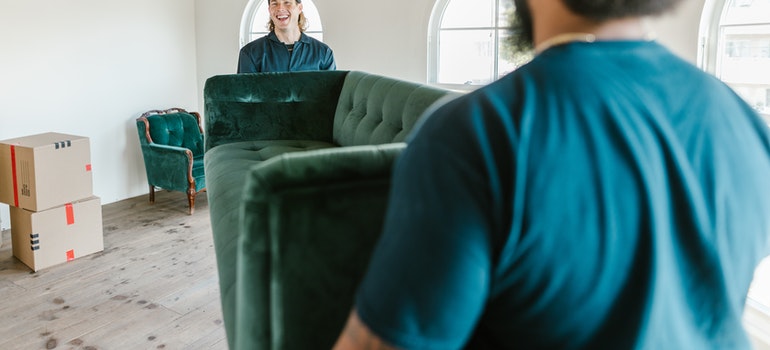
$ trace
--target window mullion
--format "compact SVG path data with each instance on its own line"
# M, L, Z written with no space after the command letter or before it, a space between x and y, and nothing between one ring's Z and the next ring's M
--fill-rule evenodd
M499 45L500 47L499 39L499 35L500 25L499 21L500 15L500 0L495 0L494 9L494 25L495 29L492 31L493 39L493 75L492 77L495 81L499 76Z

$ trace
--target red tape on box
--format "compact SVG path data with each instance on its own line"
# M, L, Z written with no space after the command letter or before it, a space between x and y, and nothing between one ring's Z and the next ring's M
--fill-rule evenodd
M17 175L16 164L15 145L10 145L11 159L12 180L13 186L14 206L19 207L18 190L18 182Z
M75 259L74 250L68 250L66 253L66 257L68 262L73 260Z
M70 203L65 205L67 225L73 225L75 222L74 218L74 214L73 205Z

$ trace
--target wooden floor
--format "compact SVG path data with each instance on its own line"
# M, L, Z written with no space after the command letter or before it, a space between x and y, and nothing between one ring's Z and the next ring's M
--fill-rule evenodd
M103 206L104 238L105 251L33 273L12 255L10 229L3 232L0 250L0 349L227 349L221 313L216 266L206 194L197 195L196 212L191 216L187 215L186 197L183 193L161 191L156 194L156 204L149 205L146 195Z
M149 205L146 195L103 206L104 238L105 251L34 273L12 256L10 230L2 232L0 244L0 350L54 349L92 350L121 349L227 349L221 313L215 260L206 194L197 195L196 212L191 216L187 215L185 194L162 191L156 194L156 204ZM770 339L763 339L769 327L767 315L747 312L745 320L750 331L757 336L756 349L769 349ZM770 292L770 285L755 284L754 288L765 288ZM764 267L770 269L770 260Z

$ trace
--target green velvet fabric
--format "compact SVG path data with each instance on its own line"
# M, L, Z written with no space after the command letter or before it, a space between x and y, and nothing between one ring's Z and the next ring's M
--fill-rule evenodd
M340 330L351 305L352 295L368 260L368 256L381 228L393 160L404 146L401 142L420 116L433 102L452 93L418 84L361 72L326 71L243 74L216 76L207 80L204 90L206 138L205 169L210 212L218 268L223 317L230 349L291 349L328 348Z
M137 120L136 124L149 185L165 189L187 193L189 187L190 165L192 168L192 176L195 181L195 192L199 191L206 187L206 182L204 172L204 139L199 127L197 120L193 115L186 113L170 113L147 116L148 125L141 120ZM151 139L147 138L148 132Z
M374 144L380 144L392 142L403 142L423 112L438 100L447 96L451 97L457 95L446 90L433 87L376 75L353 71L349 73L345 80L345 88L340 97L335 114L333 136L336 143L343 146Z
M338 99L347 71L324 71L322 72L292 72L222 75L209 78L204 87L206 142L206 148L209 149L223 143L253 140L279 140L283 139L332 141L332 125Z
M372 250L379 236L387 200L392 165L405 143L374 146L346 147L281 155L251 168L247 181L242 209L236 283L237 325L235 349L330 349L349 314L356 287L362 277Z
M214 242L216 253L223 315L229 343L233 349L234 340L236 303L235 292L237 240L240 228L239 224L241 200L244 192L244 183L250 167L279 154L333 147L333 145L325 142L310 141L280 140L282 141L247 141L224 144L207 151L205 155L206 175L209 184L207 190Z

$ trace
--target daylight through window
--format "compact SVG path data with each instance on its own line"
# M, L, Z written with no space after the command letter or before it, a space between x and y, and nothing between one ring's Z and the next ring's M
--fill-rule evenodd
M721 20L719 26L716 75L728 84L739 94L770 123L770 0L728 0L724 6Z
M702 68L714 74L730 86L741 96L770 124L770 0L718 0L713 4L714 8L705 8L701 29L700 63ZM756 270L755 277L748 294L748 305L770 315L770 258L766 258Z
M514 70L531 59L531 54L514 52L506 42L510 20L515 10L514 0L437 0L431 19L428 82L446 85L461 85L470 86L487 84Z

